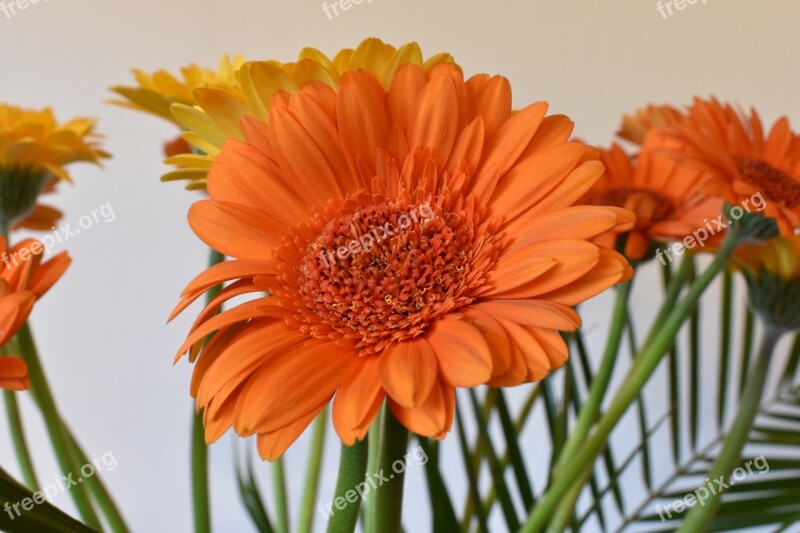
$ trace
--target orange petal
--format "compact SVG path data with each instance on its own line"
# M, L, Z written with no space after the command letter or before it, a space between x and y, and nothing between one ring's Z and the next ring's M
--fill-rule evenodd
M512 300L490 299L471 306L490 315L499 320L504 319L526 326L539 327L564 331L572 331L578 328L581 323L580 317L573 309L564 305L544 300Z
M379 358L374 356L364 357L353 373L345 380L336 395L333 406L333 422L337 432L344 443L352 446L356 440L362 440L381 405L385 397L380 376Z
M608 248L599 248L600 258L596 265L582 277L568 285L543 295L543 298L569 306L576 305L604 291L617 283L630 279L633 275L633 270L624 256Z
M306 415L291 423L279 429L269 432L263 433L259 433L257 437L257 448L261 458L268 461L274 461L281 457L291 444L297 440L297 439L324 407L323 404Z
M504 123L492 137L488 137L488 141L482 161L475 178L475 188L480 189L480 183L484 181L493 168L502 176L515 165L519 157L536 132L549 106L544 102L539 102L530 105L521 110Z
M252 432L267 433L279 429L308 414L330 399L346 377L360 360L352 349L345 349L331 342L313 341L288 350L270 360L249 380L241 394L237 406L234 427L241 436Z
M448 76L435 76L426 86L421 93L413 111L408 138L412 150L418 146L429 148L433 157L440 168L445 165L456 140L458 120L458 104L453 80Z
M438 320L429 329L425 338L433 349L438 360L441 374L446 382L455 387L472 387L484 383L490 378L492 371L492 357L489 347L480 331L466 321L456 320Z
M412 64L406 64L399 69L388 92L387 107L391 125L401 127L404 131L409 131L413 112L419 95L425 86L426 79L420 68Z
M444 438L451 428L455 411L455 389L449 385L437 381L432 388L427 400L419 407L407 408L390 399L389 406L396 418L409 430L418 435L440 439Z
M358 173L357 157L363 157L370 168L375 169L377 148L384 145L389 129L385 108L386 95L377 80L367 72L361 71L347 72L342 78L337 101L337 113L339 130L343 147L353 172Z
M564 240L544 241L532 244L503 256L498 261L498 268L506 264L508 260L524 257L528 257L527 262L535 264L534 258L538 258L543 266L536 271L538 275L526 282L520 283L521 277L513 279L516 285L506 284L502 278L494 276L490 277L495 283L496 289L485 294L500 295L516 298L531 298L568 285L585 274L595 266L599 260L599 250L597 246L589 242L580 240ZM544 262L550 261L556 265L550 265ZM545 265L549 267L544 270Z
M511 364L511 349L508 337L505 331L497 320L490 315L472 307L467 307L462 310L463 319L468 322L482 334L484 341L489 347L492 358L492 376L497 376L506 372Z
M395 343L386 349L380 356L380 370L383 387L392 399L404 407L417 407L425 401L430 393L437 376L436 354L424 338L418 338L413 340Z
M227 256L239 259L261 260L266 261L272 259L272 250L279 244L271 236L271 228L256 218L252 217L245 221L221 209L215 200L203 200L193 204L190 209L188 217L190 226L197 236L212 248Z

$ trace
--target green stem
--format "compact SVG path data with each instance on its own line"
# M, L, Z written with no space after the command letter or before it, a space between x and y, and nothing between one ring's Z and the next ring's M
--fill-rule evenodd
M377 472L378 457L380 448L379 448L382 414L382 409L378 416L376 416L371 425L368 437L368 456L366 474L367 479L372 479L373 474ZM364 505L364 531L372 531L374 527L375 505L375 498L369 498Z
M28 365L29 376L31 383L31 389L42 413L51 442L61 470L66 475L71 473L82 480L80 473L81 464L74 463L70 453L68 439L63 429L63 425L45 377L29 326L26 322L17 334L21 354ZM101 531L101 525L84 484L71 487L70 493L85 524L94 529Z
M279 458L272 463L272 472L273 488L275 495L276 517L276 529L277 533L289 533L288 502L286 484L285 471L283 459Z
M379 486L375 493L375 501L374 531L367 533L401 533L402 502L405 474L396 472L393 468L395 461L403 461L408 448L409 432L395 417L387 405L384 409L380 442L380 448L378 460L378 474L388 477L389 482Z
M8 421L10 434L23 478L26 486L32 491L36 491L39 486L30 452L27 443L15 391L3 391L6 405L6 413Z
M368 456L368 440L358 441L351 447L342 443L338 477L334 498L331 503L329 523L327 529L328 533L352 533L355 529L358 520L361 498L357 498L353 501L347 500L347 493L354 494L358 484L364 482Z
M638 396L642 388L650 378L674 340L684 321L691 313L701 296L719 272L725 268L738 243L737 235L732 232L727 235L710 266L693 284L685 297L672 311L663 323L656 323L652 332L641 349L615 397L608 409L598 423L596 429L576 455L574 461L566 464L532 513L522 530L528 533L540 531L551 517L562 499L576 481L582 480L584 471L591 468L596 458L607 446L608 438L615 426Z
M611 326L602 360L591 386L588 399L580 411L578 419L570 437L559 459L558 469L571 461L575 452L585 440L592 426L596 422L615 367L626 323L627 305L631 290L631 281L619 285L617 289L617 296L612 316ZM583 482L575 484L560 504L553 521L548 528L548 532L560 532L565 530L571 519L574 507L584 484L588 480L591 470L587 470L583 477Z
M315 511L314 506L318 490L327 424L327 407L317 416L314 426L311 447L309 453L308 469L298 525L297 530L300 533L310 533L313 525Z
M741 459L741 454L758 412L769 368L769 364L774 349L784 330L767 324L757 358L741 402L739 410L731 428L709 474L709 479L719 479L727 477ZM715 515L721 502L721 493L715 491L704 505L693 507L678 531L685 533L707 531L709 526Z
M210 503L208 473L208 448L204 436L203 412L201 411L194 415L192 423L191 450L191 468L194 524L196 533L209 533L211 529L210 522Z
M88 490L98 504L112 531L116 533L126 533L130 531L114 501L104 484L99 473L99 472L85 479ZM67 438L71 456L74 463L84 465L90 463L87 455L83 450L70 430L62 420L62 428Z
M578 419L570 437L559 459L558 468L570 462L577 450L585 440L592 426L596 422L615 367L626 321L627 305L631 290L631 281L618 285L617 296L613 312L611 326L607 340L604 354L597 372L593 379L588 398L580 411Z
M190 452L194 525L196 533L209 533L211 529L211 511L208 469L208 447L205 441L205 436L202 412L193 412ZM224 261L225 256L212 248L209 252L208 267ZM219 292L223 286L219 285L209 289L206 295L206 303L210 302Z

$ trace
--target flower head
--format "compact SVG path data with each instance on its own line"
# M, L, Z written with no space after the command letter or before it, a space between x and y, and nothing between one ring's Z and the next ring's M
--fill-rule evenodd
M192 229L209 245L233 259L211 268L191 282L173 316L215 285L229 282L199 316L177 356L187 353L196 364L191 390L204 412L207 441L214 441L232 426L240 436L257 435L261 457L278 458L333 397L333 424L344 443L362 440L384 399L401 424L418 434L442 439L452 426L456 387L508 386L541 379L568 359L567 347L559 332L577 329L581 320L572 307L632 275L623 256L590 240L634 219L620 207L574 206L604 171L592 148L568 140L573 128L568 117L547 115L547 104L539 101L512 114L510 85L504 77L479 75L465 82L459 68L449 63L428 67L410 60L386 79L370 68L345 72L333 84L314 81L272 94L269 115L241 117L242 137L224 141L207 177L209 198L193 205L188 216ZM215 315L222 303L247 295L250 300ZM275 87L270 78L253 78L261 94Z
M623 117L623 122L617 134L620 138L624 139L639 145L643 144L647 135L651 130L658 129L663 129L681 122L685 118L685 114L679 110L669 105L649 105L645 108L636 110L633 114L628 114Z
M186 130L183 136L200 154L179 155L166 161L180 168L165 175L163 181L188 180L190 189L205 188L207 171L225 140L230 138L246 140L242 117L250 117L266 121L273 106L273 98L284 99L309 84L323 84L336 90L344 73L361 70L371 73L386 91L399 69L405 64L416 64L425 74L440 63L453 63L452 56L443 52L425 59L418 44L412 42L396 48L375 38L368 38L354 49L342 49L332 59L313 47L301 51L296 62L258 61L244 63L236 72L237 84L196 89L192 93L199 105L177 104L171 108L176 121Z
M5 238L0 237L0 301L0 346L4 346L23 326L32 310L36 300L45 294L54 283L58 280L69 265L70 260L66 253L62 252L46 262L42 262L43 244L31 239L23 240L11 249L7 248ZM15 357L0 357L0 389L21 390L28 387L27 368L23 361Z
M40 111L28 110L0 103L0 196L0 232L4 233L14 227L25 227L31 229L47 229L52 227L62 214L49 206L35 206L40 193L53 191L58 180L72 181L65 167L71 163L84 162L99 164L102 159L110 156L99 148L99 136L94 132L95 120L79 118L59 124L49 108Z
M642 260L655 242L669 242L682 240L704 226L706 220L721 214L722 201L702 194L699 189L701 184L699 171L683 166L676 160L667 157L661 152L668 149L671 143L657 130L647 134L637 158L630 157L617 143L608 150L602 150L600 156L606 170L581 202L592 205L612 205L628 209L636 215L636 224L631 228L620 227L601 236L598 242L614 248L620 235L625 235L624 254L631 260Z
M747 207L752 198L761 197L766 205L762 215L776 221L782 235L791 236L795 228L800 227L800 137L790 129L789 122L785 117L778 120L766 134L760 119L753 109L748 117L730 106L713 99L709 100L696 99L685 120L669 129L681 144L673 156L688 162L705 173L706 193L723 198L731 206Z
M743 272L748 283L751 306L767 321L785 329L800 329L800 234L788 238L779 236L764 242L747 244L737 249L732 261L733 266Z
M57 122L51 109L35 110L28 110L0 103L0 170L22 170L32 173L37 173L72 181L64 166L76 162L87 162L96 164L110 156L99 148L100 137L95 131L96 121L86 118L77 118L64 123Z
M177 103L192 106L197 103L193 94L197 88L212 87L236 87L236 71L244 61L243 56L236 56L232 61L228 55L222 57L216 71L191 64L180 69L181 75L177 76L164 69L149 74L137 69L132 70L138 85L134 86L115 86L110 89L121 96L123 100L112 100L108 102L161 117L180 126L170 111L170 106Z

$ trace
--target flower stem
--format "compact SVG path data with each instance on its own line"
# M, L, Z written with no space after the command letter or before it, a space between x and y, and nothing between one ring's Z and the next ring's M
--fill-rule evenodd
M26 486L32 491L37 490L39 486L25 435L18 404L15 392L6 390L4 394L9 430L22 475Z
M395 461L403 461L408 448L409 432L395 417L387 404L384 409L377 469L377 474L389 477L389 482L378 487L374 495L375 500L374 533L401 533L401 526L402 504L405 474L396 472L393 468Z
M379 444L381 428L381 417L380 413L373 421L370 428L368 436L368 457L366 475L367 479L371 479L373 474L376 473L377 469L379 450ZM375 498L369 498L364 505L364 531L372 531L374 527L375 505Z
M566 465L558 472L551 486L529 517L522 531L529 533L541 531L553 514L561 501L574 483L582 481L584 471L591 468L596 458L607 447L609 435L634 401L661 361L662 357L674 342L676 336L686 318L690 315L701 296L719 272L723 270L738 244L737 234L731 232L726 236L710 266L692 285L687 294L673 309L663 323L656 322L650 336L642 347L615 397L605 413L598 423L596 429L574 456L574 460Z
M784 331L772 325L766 325L762 342L736 417L720 452L711 468L709 479L718 479L727 477L741 459L741 454L759 409L761 399L769 369L769 364L772 354L777 343ZM694 506L678 530L685 533L707 531L710 523L713 519L721 502L721 492L715 492L702 506Z
M617 288L617 296L613 312L611 325L603 357L597 372L593 379L589 395L580 412L578 419L570 437L561 454L558 466L559 468L571 461L575 452L585 440L592 426L599 416L601 405L613 373L623 334L627 312L627 304L631 290L631 281L624 283Z
M191 447L191 470L194 524L196 533L209 533L211 529L211 511L208 474L208 448L205 440L203 418L202 412L194 412L192 420ZM212 249L209 254L208 265L209 267L221 262L225 259L224 255ZM207 293L205 301L209 302L221 291L221 286L214 286Z
M201 411L193 415L191 445L191 470L195 533L210 533L210 510L208 476L208 451L204 436L203 413Z
M361 500L360 498L353 502L347 501L345 495L348 491L353 491L358 484L363 482L368 460L368 440L358 441L352 446L342 444L338 476L328 527L328 533L352 533L355 529L358 519ZM340 509L336 502L343 502L344 507Z
M99 475L96 474L85 479L88 490L98 504L112 531L116 533L126 533L130 531L125 522L120 512L107 489L101 479ZM74 463L83 465L89 464L88 457L79 444L69 428L62 422L62 428L67 438L71 456Z
M17 334L21 355L27 363L32 392L42 413L49 436L60 467L65 475L72 473L77 477L81 475L80 471L81 465L72 460L68 439L64 431L62 420L58 412L43 371L29 325L26 323ZM80 484L72 487L69 491L84 522L90 527L97 530L101 530L101 525L84 484Z
M627 320L627 309L632 282L628 281L618 286L609 334L601 363L593 380L587 400L581 409L576 424L568 441L559 459L557 468L570 463L575 452L585 440L589 433L592 426L599 416L602 402L612 377ZM580 494L583 484L587 481L591 471L589 470L583 474L583 483L575 484L567 495L562 501L548 530L554 532L566 530L568 524L572 517L574 505Z
M275 493L276 517L276 529L277 533L289 533L288 504L285 475L283 459L280 458L272 463L272 469L273 489Z
M315 419L311 447L309 453L308 469L298 525L297 529L298 533L311 533L315 512L314 505L318 490L328 417L327 416L327 407Z

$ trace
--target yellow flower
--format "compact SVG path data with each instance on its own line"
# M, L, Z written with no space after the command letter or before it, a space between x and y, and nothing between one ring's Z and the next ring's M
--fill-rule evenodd
M92 119L84 118L76 118L61 125L57 122L51 109L35 110L27 110L5 104L0 104L0 170L19 170L50 175L72 182L64 166L74 162L87 162L99 164L102 159L110 156L99 148L99 136L94 130L96 122Z
M767 241L746 245L739 248L733 259L733 267L742 270L748 285L748 294L750 306L766 323L785 331L800 330L800 234L789 237L779 236Z
M191 106L196 103L192 93L197 88L213 86L230 87L236 84L236 71L244 61L243 56L236 56L232 61L227 55L222 58L216 71L204 68L194 64L181 68L182 79L163 69L150 74L136 69L132 70L139 86L115 86L110 89L124 98L123 100L110 100L109 103L153 114L181 126L170 112L170 105L177 103Z
M800 277L800 234L789 238L780 236L764 242L749 244L740 247L734 255L734 265L741 269L745 269L757 277L765 272L789 281Z
M212 85L197 88L191 93L197 105L185 102L172 105L171 110L176 120L186 130L182 136L201 153L181 154L167 159L166 163L180 167L162 177L162 181L189 180L189 189L204 189L207 174L223 143L229 139L245 140L255 133L250 125L256 122L267 122L274 98L285 98L308 85L318 84L337 89L341 76L346 72L364 70L370 72L387 91L399 68L407 64L416 64L426 75L433 66L442 63L454 63L452 56L445 53L436 54L425 60L418 43L410 42L398 48L371 37L354 49L342 49L331 59L318 50L311 48L302 49L296 62L256 61L244 63L236 72L236 84Z
M72 181L65 167L73 162L87 162L96 164L110 156L99 148L99 135L95 133L95 121L87 118L77 118L62 124L57 122L51 109L27 110L5 104L0 104L0 204L0 233L19 227L33 229L50 229L62 215L59 211L51 207L36 204L39 194L52 192L59 180Z

